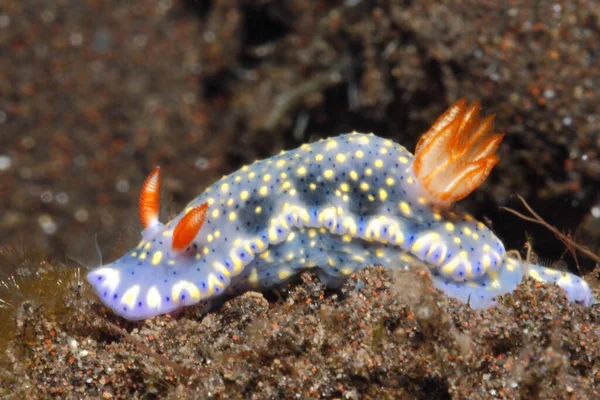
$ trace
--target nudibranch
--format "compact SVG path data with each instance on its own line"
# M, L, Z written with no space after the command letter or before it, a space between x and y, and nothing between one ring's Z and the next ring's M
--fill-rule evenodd
M480 103L468 105L464 99L451 106L419 140L414 155L398 144L372 134L351 133L311 143L244 167L218 181L189 203L181 213L165 224L158 222L160 171L157 167L144 182L139 202L140 218L143 229L141 243L117 260L92 270L86 277L104 304L126 319L137 320L172 312L182 307L201 303L208 306L213 299L251 289L263 289L278 285L303 270L314 269L326 284L338 285L353 272L372 264L392 268L413 264L418 260L428 266L435 286L443 292L476 308L493 306L495 297L512 291L525 276L559 285L571 301L589 305L595 301L586 282L575 275L532 264L525 265L507 255L503 244L490 229L454 204L469 194L487 178L498 159L495 153L504 135L493 132L493 117L479 118Z

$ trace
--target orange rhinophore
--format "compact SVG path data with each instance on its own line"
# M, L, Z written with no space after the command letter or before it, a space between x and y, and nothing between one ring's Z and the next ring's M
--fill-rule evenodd
M415 175L421 185L438 204L447 206L467 196L487 178L494 166L499 160L495 153L504 135L497 133L492 133L494 115L479 119L480 105L478 101L467 107L464 97L449 108L420 139L416 147L413 167Z
M148 176L145 181L142 188L139 201L139 213L141 224L144 229L157 223L158 223L158 218L160 203L160 167L157 166Z
M178 223L173 232L172 248L177 251L185 249L194 239L200 230L205 220L208 207L208 202L201 205L190 210Z

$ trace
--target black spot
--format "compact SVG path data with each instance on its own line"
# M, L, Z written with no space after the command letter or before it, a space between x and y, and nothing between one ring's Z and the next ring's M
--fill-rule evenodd
M369 194L376 198L377 198L376 194L372 192L372 188L365 192L360 187L360 183L357 181L348 181L349 189L349 211L354 214L359 216L366 217L377 215L381 204L377 201L371 201L367 198Z
M238 212L239 223L247 232L254 233L266 227L270 219L271 215L267 210L272 210L274 204L272 199L268 197L264 197L253 194L245 204L245 205L240 208ZM259 214L256 213L256 209L259 205L263 211Z

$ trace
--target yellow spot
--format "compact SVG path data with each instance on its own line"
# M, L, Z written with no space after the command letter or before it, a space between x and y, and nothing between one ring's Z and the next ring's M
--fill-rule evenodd
M150 308L156 308L160 307L161 303L161 296L159 291L157 287L156 286L152 286L148 291L147 295L146 296L146 305Z
M211 215L212 215L213 218L218 218L218 217L220 213L219 209L214 209Z
M215 201L214 198L211 197L207 199L207 204L208 202L209 206L213 205Z
M172 290L172 301L176 303L180 300L181 291L186 290L192 299L200 299L200 292L197 286L191 282L182 280L173 285ZM211 274L209 277L209 281L211 276L215 276Z
M228 206L232 206L234 202L233 198L230 198L227 203Z
M364 257L357 255L353 255L352 258L354 261L361 262L365 262L365 261Z
M268 193L268 188L266 186L262 186L259 190L259 194L263 196L266 196Z
M529 268L527 272L528 272L529 276L536 280L537 281L541 282L545 282L545 279L540 276L537 270L533 269L534 268Z
M323 174L326 179L331 179L334 175L334 171L331 169L326 169Z
M269 261L270 257L270 250L267 250L259 255L259 257L265 260L271 262Z
M418 200L419 203L424 205L425 204L427 203L427 199L424 197L419 197Z
M408 163L408 159L406 157L402 156L398 159L402 164L406 164Z
M151 247L151 243L149 242L144 246L144 250L146 250L146 251L150 249Z
M288 175L287 174L286 172L281 172L280 174L280 178L282 179L286 179Z
M463 230L464 234L468 236L469 236L473 233L472 232L468 227L464 227Z
M213 241L214 239L213 235L212 234L208 234L207 236L207 240L209 243Z
M360 185L360 189L364 191L368 191L369 190L369 186L368 183L364 182L361 182Z
M234 266L234 273L236 273L236 274L241 271L244 265L241 259L236 255L234 251L233 250L230 254L230 258Z
M161 251L156 251L153 255L152 260L152 264L154 265L158 265L160 262L162 258L163 254Z
M332 257L328 257L328 262L329 266L334 267L336 265L335 261Z
M437 221L441 220L442 218L441 214L437 212L434 212L433 215L434 219Z
M364 154L362 150L358 150L355 152L355 156L360 159L361 158L365 155Z
M287 255L286 257L287 261L290 261L294 259L294 253L290 251Z
M414 252L420 252L424 247L428 245L432 246L436 244L439 240L439 234L435 232L429 232L419 237L413 244L411 251Z
M352 274L353 270L352 268L346 267L342 269L341 270L342 274L347 275L348 275Z
M219 262L215 261L213 264L213 268L218 272L219 272L225 276L225 277L229 277L231 274L229 270L228 270L226 266Z
M145 260L147 256L146 252L144 252L140 254L139 259L141 260Z
M391 147L393 147L393 143L394 144L391 140L387 139L384 142L384 146Z
M351 242L352 238L350 235L346 234L342 236L342 240L345 242Z
M380 258L384 257L385 253L383 249L377 249L375 253L376 257Z
M369 143L369 139L365 136L361 136L358 138L358 142L362 144L367 144Z
M287 181L283 183L281 187L284 190L289 189L287 188L291 187L291 183L288 181Z
M131 256L136 257L137 256L137 252L133 252L132 251Z
M367 168L365 171L365 175L370 176L372 175L372 170L371 168Z
M337 146L337 141L331 139L329 140L328 140L326 145L325 148L326 150L330 150L336 148Z
M491 248L488 244L484 244L482 248L484 250L482 251L488 252L492 249Z
M289 193L291 196L295 196L297 192L296 189L291 189Z
M348 184L344 182L340 185L340 189L344 192L348 192L349 190L350 189Z
M386 177L386 184L389 186L393 186L395 182L395 181L392 177L388 177L387 179Z
M543 268L544 272L548 275L557 275L563 273L560 271L549 268Z
M383 166L383 161L380 159L376 159L378 160L375 160L374 164L376 168L382 168Z
M485 270L489 269L491 264L491 259L488 254L484 254L482 257L482 266L483 266Z
M293 232L291 232L286 239L288 242L292 242L295 238L295 233Z
M315 183L311 183L310 182L309 187L312 191L316 190L317 187Z
M442 272L446 275L450 275L455 271L458 266L460 261L460 257L454 257L447 263L443 266L442 267Z
M248 176L249 179L253 179L256 175L257 174L253 171L249 173Z
M214 274L210 273L207 278L208 284L208 290L210 294L214 294L214 287L217 286L224 289L224 285Z
M340 153L339 152L336 156L336 161L341 163L345 161L346 157L344 154Z
M317 234L317 233L316 229L312 228L308 230L308 233L309 237L314 238Z
M241 171L246 171L250 168L249 167L248 165L244 165L243 167L242 165Z
M384 147L383 146L380 150L380 153L384 155L388 153L388 149Z
M453 238L453 242L456 244L460 244L461 242L461 241L460 237L456 236Z
M280 168L284 166L286 162L284 159L281 159L277 161L276 166Z
M302 166L298 168L296 172L298 176L304 176L306 173L306 168L303 166Z
M358 179L358 175L356 171L352 170L349 173L350 178L354 180L357 180Z
M236 218L236 213L232 211L233 212L230 212L229 216L229 220L232 221L234 221Z
M241 180L242 179L240 175L237 175L234 179L235 182L240 182Z
M407 202L402 201L399 206L402 213L406 216L410 216L411 214L411 209Z
M375 199L376 198L372 195L370 194L366 197L368 197L369 201L373 202Z
M120 301L120 303L125 305L131 308L133 308L135 304L140 291L140 285L135 285L131 287L123 294L123 295Z
M290 270L286 269L281 269L278 273L278 275L279 279L283 280L289 277L291 274Z
M410 184L413 184L414 183L414 179L412 177L408 177L410 178L407 178L406 182Z
M269 182L271 179L271 175L269 174L265 174L263 177L263 181L265 182Z
M572 284L571 277L569 274L564 273L561 277L556 283L557 283L557 285L561 286L561 287L570 285Z
M475 232L472 233L472 238L476 240L479 238L479 235Z
M386 191L384 189L380 188L379 191L379 196L381 201L385 201L387 199L388 195Z
M445 225L445 229L448 231L453 231L454 229L454 224L450 223L452 222L447 222Z
M254 286L256 286L258 283L258 279L259 279L258 275L257 270L256 268L253 268L249 277L248 278L249 282Z
M227 193L227 192L229 188L229 184L225 183L222 184L220 189L222 193Z
M275 228L271 227L268 231L268 237L270 242L274 242L278 239L277 232Z
M315 154L315 159L316 161L320 161L323 160L323 155L321 154L317 154L316 156Z
M243 190L240 194L240 199L242 200L246 200L249 196L249 192L247 190Z
M204 247L203 250L203 254L206 255L208 254L210 250L209 249L208 247Z
M506 266L509 271L514 271L518 265L517 261L513 259L509 258L507 258L507 264Z

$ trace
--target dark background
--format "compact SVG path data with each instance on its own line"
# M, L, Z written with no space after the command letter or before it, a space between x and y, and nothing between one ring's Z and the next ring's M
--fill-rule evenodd
M20 241L57 259L74 258L96 266L94 239L96 232L104 257L112 259L138 239L137 199L143 179L156 164L163 171L163 221L169 219L211 183L245 164L316 139L355 130L389 137L412 150L419 136L457 98L481 99L484 114L496 113L496 131L507 133L499 153L501 160L486 183L462 204L491 225L509 248L520 248L529 236L538 254L550 263L560 259L566 249L550 232L500 210L499 205L522 209L514 195L522 194L543 217L597 251L600 240L600 134L600 9L596 2L500 1L445 2L433 1L244 1L240 0L202 1L149 0L141 1L4 1L0 6L0 246ZM581 265L588 271L593 262L580 258ZM572 271L577 263L567 255L565 260Z

